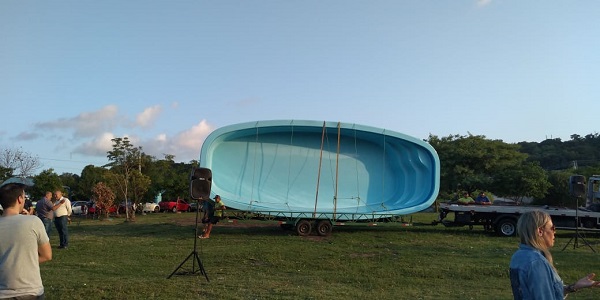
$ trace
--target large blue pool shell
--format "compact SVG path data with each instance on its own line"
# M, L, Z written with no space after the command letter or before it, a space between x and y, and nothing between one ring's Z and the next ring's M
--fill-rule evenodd
M229 208L254 212L283 212L293 214L315 213L330 216L350 214L393 215L405 215L426 209L434 202L439 190L440 165L437 153L428 143L410 136L393 131L356 124L300 120L275 120L250 122L222 127L211 133L203 143L199 165L212 170L211 195L219 194Z

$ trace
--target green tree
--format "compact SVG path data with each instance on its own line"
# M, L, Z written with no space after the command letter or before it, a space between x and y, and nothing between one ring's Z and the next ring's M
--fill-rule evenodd
M538 204L542 204L560 206L570 206L569 191L569 182L570 176L574 174L568 170L557 170L548 172L548 180L552 186L549 189L547 194L542 198L535 202Z
M137 204L141 204L143 202L143 198L149 187L151 183L151 181L149 177L143 174L137 170L133 170L130 176L130 185L131 183L130 193L133 204L134 207L136 203ZM130 212L130 218L135 219L135 215L134 210Z
M130 197L131 175L135 167L141 174L141 169L142 147L136 147L131 143L127 137L123 138L115 138L111 140L113 142L113 146L112 150L108 152L107 156L110 162L111 172L115 176L110 176L111 186L115 188L124 199L126 210L126 221L130 221L129 205Z
M79 190L79 186L78 183L80 179L78 175L70 173L64 173L60 175L59 176L59 177L63 185L64 186L68 186L70 189L70 193L68 194L68 198L72 201L74 201L82 196ZM84 198L80 200L85 200L85 198Z
M176 163L173 155L165 154L164 159L150 161L146 167L146 173L151 179L151 184L145 196L146 198L151 199L161 192L166 199L174 199L178 197L185 198L189 197L189 175L194 165L197 165L197 161L192 161L189 163Z
M482 190L491 192L498 195L509 195L514 197L531 196L543 196L549 186L544 174L544 170L534 163L525 163L528 154L520 153L518 145L505 143L501 140L489 140L483 136L467 135L469 136L454 135L440 138L430 134L428 141L436 150L440 158L441 166L440 191L440 197L450 197L458 192L463 191L471 193Z
M78 183L78 190L81 198L86 199L91 199L93 195L92 190L96 185L97 183L102 182L107 180L106 175L109 171L102 167L98 167L91 165L87 165L82 171L80 179Z
M35 185L28 190L30 194L33 199L38 199L44 196L46 191L54 192L57 189L62 189L63 184L59 176L55 173L53 169L42 170L38 175L33 177L34 179Z
M7 168L2 166L0 166L0 182L5 180L11 177L12 175L12 170L11 168Z
M523 197L544 198L551 185L547 178L547 174L537 163L529 162L524 162L524 163L508 168L501 169L495 174L493 187L494 189L494 193L500 196L513 199L521 204Z

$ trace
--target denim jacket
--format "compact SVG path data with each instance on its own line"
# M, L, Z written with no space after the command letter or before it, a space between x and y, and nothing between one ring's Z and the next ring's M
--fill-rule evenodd
M513 294L515 300L541 299L551 299L560 300L564 299L564 285L562 280L546 258L543 255L541 251L526 245L520 243L519 248L513 255L510 264L510 277Z

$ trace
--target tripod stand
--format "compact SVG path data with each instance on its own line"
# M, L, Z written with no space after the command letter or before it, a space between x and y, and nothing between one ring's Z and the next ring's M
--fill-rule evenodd
M198 232L198 219L200 208L200 200L196 200L196 214L194 236L194 246L193 250L177 267L167 278L168 279L175 275L177 271L191 258L192 260L192 270L189 272L185 272L177 273L179 275L195 274L199 272L204 275L207 281L210 281L200 258L198 254L197 248ZM198 269L196 269L196 262L198 265Z
M568 242L563 248L562 251L564 251L572 241L573 243L573 249L578 248L579 246L578 239L581 239L587 247L588 246L595 254L596 252L592 246L588 242L580 233L579 229L580 225L578 213L579 209L579 198L581 197L576 197L575 222L576 220L575 233Z

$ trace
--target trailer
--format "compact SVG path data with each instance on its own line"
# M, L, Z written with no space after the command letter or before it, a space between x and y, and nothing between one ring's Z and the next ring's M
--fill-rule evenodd
M585 186L584 177L580 175L575 175L570 177L570 194L578 199L585 196L585 207L580 207L573 209L563 207L541 206L501 205L463 205L456 203L444 203L440 204L438 220L433 223L437 224L441 223L445 226L450 227L468 226L471 230L475 225L482 225L486 231L493 231L502 236L512 236L516 234L516 224L521 214L534 210L542 210L550 215L556 228L571 230L579 229L591 231L600 231L600 175L595 175L588 177L587 190ZM449 220L448 215L454 215L454 220Z

